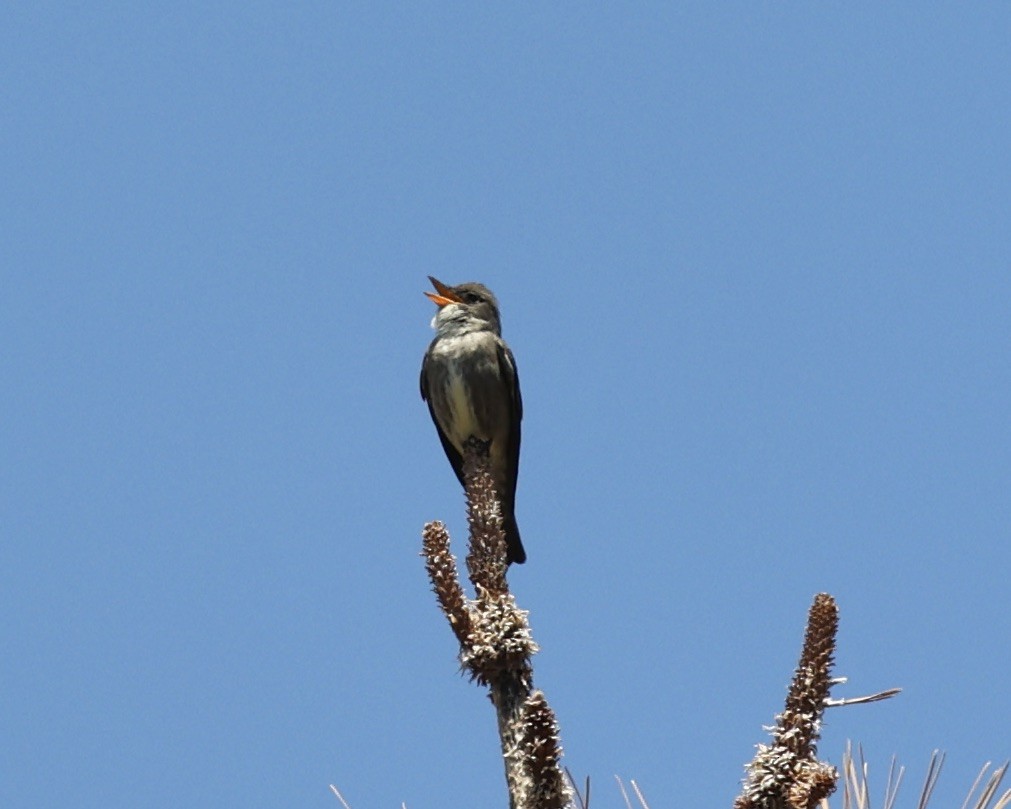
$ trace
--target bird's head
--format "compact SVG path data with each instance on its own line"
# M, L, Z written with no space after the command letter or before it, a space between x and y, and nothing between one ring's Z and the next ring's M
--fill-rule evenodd
M468 327L490 328L497 335L501 334L500 316L496 298L488 288L479 283L469 282L454 286L448 286L433 277L428 276L436 292L423 293L439 307L432 326L438 330Z

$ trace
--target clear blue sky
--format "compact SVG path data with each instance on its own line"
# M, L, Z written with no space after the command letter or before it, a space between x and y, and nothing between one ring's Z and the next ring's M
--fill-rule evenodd
M1011 756L1008 644L1011 637L1011 8L1004 4L444 4L230 3L8 4L0 14L0 376L0 688L0 804L12 807L335 807L331 782L358 808L504 805L493 714L483 693L458 675L455 643L431 596L418 553L423 522L443 517L462 544L463 500L417 391L421 356L432 336L426 278L484 281L498 294L523 385L526 414L517 512L530 560L510 576L542 647L535 673L560 719L569 767L596 780L600 806L618 805L612 775L638 779L654 806L729 806L746 762L785 695L812 595L829 590L842 608L837 697L902 685L898 701L830 712L822 751L838 763L847 737L863 743L879 788L893 752L909 767L913 792L933 747L951 753L937 804L961 797L983 761Z

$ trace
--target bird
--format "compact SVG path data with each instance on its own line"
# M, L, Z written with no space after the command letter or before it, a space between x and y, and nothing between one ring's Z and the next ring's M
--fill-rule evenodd
M487 446L491 476L500 500L506 544L507 564L525 563L526 556L514 514L521 435L522 401L516 364L512 352L502 338L498 303L492 292L482 284L473 281L450 287L429 275L436 292L424 292L439 308L431 324L436 334L424 356L420 378L421 397L426 401L445 453L460 483L465 486L463 472L464 445L473 438Z

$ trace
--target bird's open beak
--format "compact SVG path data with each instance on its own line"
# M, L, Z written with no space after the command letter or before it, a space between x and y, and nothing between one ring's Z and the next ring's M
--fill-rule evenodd
M430 275L428 278L438 292L433 292L425 291L424 294L441 308L447 305L457 303L462 303L462 299L449 287Z

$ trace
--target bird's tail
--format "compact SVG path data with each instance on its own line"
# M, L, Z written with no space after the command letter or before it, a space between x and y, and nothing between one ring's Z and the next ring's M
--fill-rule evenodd
M510 513L503 518L503 527L506 539L506 543L507 547L506 552L507 564L523 564L526 560L526 554L522 543L514 514Z

